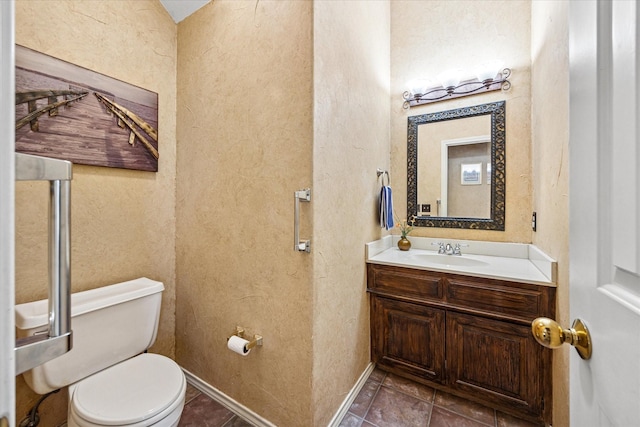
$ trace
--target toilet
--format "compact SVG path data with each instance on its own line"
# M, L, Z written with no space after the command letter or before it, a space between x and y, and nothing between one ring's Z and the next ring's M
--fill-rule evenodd
M144 278L133 280L78 293L71 294L71 326L73 333L73 349L67 353L23 374L27 383L37 394L44 394L68 386L69 400L67 426L72 427L124 426L139 427L147 426L168 427L177 426L184 406L186 387L185 377L181 369L173 360L157 354L145 353L156 339L160 314L161 298L164 287L163 283ZM42 300L15 306L17 337L24 337L48 332L48 301Z

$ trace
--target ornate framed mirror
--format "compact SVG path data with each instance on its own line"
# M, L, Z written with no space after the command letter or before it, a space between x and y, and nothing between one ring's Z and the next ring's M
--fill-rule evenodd
M416 216L415 226L428 227L461 228L505 231L505 174L506 170L505 151L506 134L505 123L506 101L491 103L408 117L407 156L407 217Z

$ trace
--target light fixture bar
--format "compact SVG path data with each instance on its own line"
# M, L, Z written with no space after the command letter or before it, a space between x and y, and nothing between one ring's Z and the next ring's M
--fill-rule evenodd
M415 106L451 99L498 90L508 91L512 85L508 79L511 74L511 69L505 68L498 73L494 79L489 79L481 81L476 78L464 81L457 85L447 87L439 86L428 89L423 93L414 94L409 91L405 91L403 95L404 101L403 108L407 109Z

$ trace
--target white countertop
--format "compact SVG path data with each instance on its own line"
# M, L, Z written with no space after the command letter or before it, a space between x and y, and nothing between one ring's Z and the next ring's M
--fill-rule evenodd
M532 244L469 241L410 237L412 248L408 251L402 251L397 248L398 236L387 236L382 239L365 244L366 263L396 266L472 276L552 286L556 286L557 263ZM434 244L443 243L469 245L462 248L462 256L446 255L437 253L438 246Z

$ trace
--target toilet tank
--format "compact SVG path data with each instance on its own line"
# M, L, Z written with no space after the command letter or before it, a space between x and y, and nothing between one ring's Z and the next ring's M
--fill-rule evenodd
M161 304L161 296L164 289L163 283L143 278L71 294L71 305L72 351L24 373L25 380L36 393L43 394L67 386L103 369L143 352L153 344L156 338ZM23 304L15 305L17 334L18 338L44 333L48 331L48 300L42 300Z

